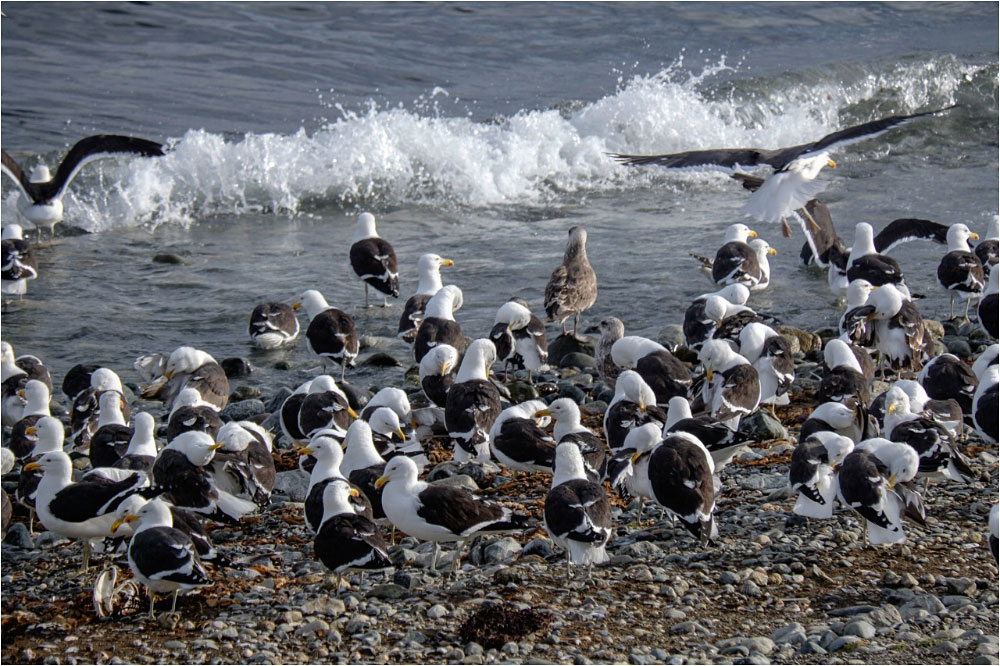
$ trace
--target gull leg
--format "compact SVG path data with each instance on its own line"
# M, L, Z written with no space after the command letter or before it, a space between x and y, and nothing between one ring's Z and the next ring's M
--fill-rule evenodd
M452 565L451 569L451 573L457 577L457 570L458 572L461 556L469 539L463 539L459 544L456 549L455 556Z
M79 573L83 573L87 571L89 567L89 562L91 550L89 539L83 539L83 558L82 567Z
M954 301L955 299L954 292L950 292L950 308L951 308L949 320L955 319L954 318Z
M345 380L346 374L346 358L341 364L342 368L341 379L342 384Z
M790 238L792 234L791 230L786 220L782 217L781 221L782 229L781 227L782 236L786 238Z
M384 295L383 298L383 302L382 306L383 308L387 308L390 307L387 301L387 296Z
M566 553L566 572L567 578L572 578L572 563L570 555L570 552L567 548Z
M369 303L369 288L367 283L365 283L365 307L366 309L371 307Z
M816 233L822 230L805 207L804 208L799 209L804 216L809 230L813 233ZM817 259L818 262L818 256Z
M179 594L179 588L174 591L172 601L171 609L171 613L174 613L176 610L176 605Z
M149 618L155 621L156 618L154 610L155 598L155 593L151 589L147 588L150 597L150 601Z
M436 564L440 547L439 542L435 541L434 544L434 549L432 557L431 570L435 572L437 571Z
M964 318L965 321L968 322L970 321L969 316L969 312L971 304L971 300L972 296L970 294L966 300L966 308Z

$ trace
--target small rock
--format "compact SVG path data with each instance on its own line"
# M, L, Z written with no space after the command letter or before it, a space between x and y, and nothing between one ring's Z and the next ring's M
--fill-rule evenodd
M657 341L668 349L675 349L685 344L685 339L682 326L678 324L668 324L661 329L657 335Z
M444 477L432 482L435 486L436 485L464 488L473 491L478 491L479 487L471 477L465 474L459 474L454 476Z
M753 414L741 420L739 426L739 431L747 435L753 441L761 442L778 439L788 439L788 432L780 422L775 419L763 408Z
M557 397L560 398L569 398L579 405L585 402L586 398L586 394L583 390L576 386L567 382L560 382Z
M822 343L820 336L791 326L778 326L774 329L784 337L796 340L798 342L799 352L806 354L815 350L821 349ZM797 353L794 348L793 342L793 354Z
M287 495L292 501L301 502L305 500L309 484L309 478L299 470L297 469L276 473L273 490Z
M408 595L408 589L396 583L390 583L386 584L380 584L375 586L369 591L367 596L380 599L398 599Z
M261 390L258 388L245 385L240 385L230 394L229 399L230 403L256 398L261 398L262 394ZM265 412L267 410L265 404Z
M488 564L495 564L509 560L515 557L522 549L521 545L513 537L503 537L483 547L482 552L483 561Z
M431 619L436 620L440 619L448 615L448 611L446 607L440 604L435 604L426 610L426 616Z
M835 639L829 644L828 649L829 652L835 652L844 648L848 648L861 642L861 638L855 635L845 635Z
M517 380L510 383L507 387L511 395L512 401L516 404L539 398L539 393L535 386L525 381Z
M549 539L542 537L536 537L527 543L521 551L520 557L525 557L531 555L537 555L545 559L555 554L552 543Z
M584 342L579 341L571 335L560 334L559 336L549 341L548 345L549 359L549 364L555 367L562 367L561 360L568 354L576 352L582 353L593 357L595 353L595 349L594 342L590 339Z
M225 421L233 421L248 420L258 415L266 413L266 407L262 400L256 399L249 399L236 402L230 402L220 413L220 418Z
M187 261L178 255L173 253L158 253L153 256L152 260L154 263L158 263L172 265L184 265L188 263Z
M859 621L852 622L845 626L843 633L843 635L852 635L857 636L863 639L869 639L875 636L876 630L872 624L864 620L857 620Z
M219 364L222 368L229 379L237 378L247 376L252 373L252 367L247 359L240 357L231 357L222 360Z
M358 362L358 366L366 366L379 368L398 367L402 367L402 363L388 353L379 351L370 355Z
M22 523L14 523L9 526L7 534L3 541L4 543L13 547L28 550L34 549L35 545L30 535L27 527Z
M938 340L944 337L945 332L942 323L938 321L930 319L923 319L923 325L925 332L929 334L932 340Z
M562 357L559 364L559 368L567 368L571 367L578 368L591 368L595 366L596 362L593 356L579 352L571 352Z

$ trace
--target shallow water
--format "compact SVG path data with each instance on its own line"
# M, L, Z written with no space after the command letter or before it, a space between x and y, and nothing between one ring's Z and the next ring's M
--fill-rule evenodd
M28 166L41 158L52 166L79 137L98 132L132 133L168 142L170 154L157 160L109 160L87 168L69 189L61 238L40 250L40 274L21 307L3 314L2 334L18 352L42 356L58 380L74 362L104 362L134 380L130 365L137 354L191 344L220 358L247 354L260 369L253 382L294 384L316 367L302 342L287 352L251 353L245 336L248 314L261 299L290 300L311 287L357 317L361 333L391 337L401 308L362 310L363 290L346 261L357 211L371 210L400 258L402 294L413 293L416 257L429 250L456 260L443 278L464 288L465 306L456 317L470 336L485 335L497 307L510 295L524 296L538 314L547 277L560 260L568 226L585 225L601 294L587 322L614 313L632 333L654 336L667 323L679 323L689 299L712 288L687 253L713 253L746 197L726 176L622 168L606 152L649 153L737 145L785 146L814 139L849 124L960 103L959 108L840 151L822 197L849 246L856 221L881 226L897 217L926 217L944 223L964 221L980 233L997 210L997 7L993 4L481 4L172 4L7 3L1 37L3 148ZM780 254L772 260L772 286L750 303L786 323L807 328L831 325L838 317L823 274L799 266L800 233L783 240L775 226L755 225ZM946 317L949 299L934 277L942 247L916 243L895 250L925 316ZM348 376L361 383L400 382L402 372L361 369ZM1 212L4 224L17 219L15 191L4 178ZM187 263L173 266L151 261L158 252L178 253ZM293 359L295 372L273 370L275 359ZM404 360L408 348L394 341L385 350Z

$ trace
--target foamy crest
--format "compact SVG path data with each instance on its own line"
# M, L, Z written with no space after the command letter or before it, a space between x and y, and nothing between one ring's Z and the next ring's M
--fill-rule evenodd
M730 146L784 146L809 141L845 125L892 113L903 113L954 102L960 87L983 69L944 56L874 68L870 65L808 70L767 78L741 77L722 59L694 75L681 67L682 60L656 74L621 80L616 92L572 110L523 110L509 117L479 123L465 116L447 117L423 98L408 108L378 108L373 102L359 112L340 109L340 117L311 132L301 129L292 135L252 134L234 138L193 129L174 141L163 158L108 160L82 174L67 196L66 223L92 232L118 227L188 224L210 215L270 212L289 215L326 206L385 207L421 203L450 207L484 207L498 205L559 205L566 193L584 193L697 180L723 188L724 178L702 173L677 174L658 169L630 169L619 166L606 153L659 153ZM3 202L3 216L15 215L15 195L9 193Z

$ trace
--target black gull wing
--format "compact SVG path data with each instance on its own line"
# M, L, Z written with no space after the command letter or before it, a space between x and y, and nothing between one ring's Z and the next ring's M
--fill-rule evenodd
M878 254L884 254L898 245L915 240L927 240L943 245L947 244L947 234L949 227L929 220L914 218L901 218L891 222L874 237L874 245Z
M46 201L59 197L81 168L89 162L116 154L135 154L147 157L163 155L162 144L144 139L118 135L96 135L79 140L69 151L59 166L53 179L47 183L35 184L37 197L33 197L37 200Z

